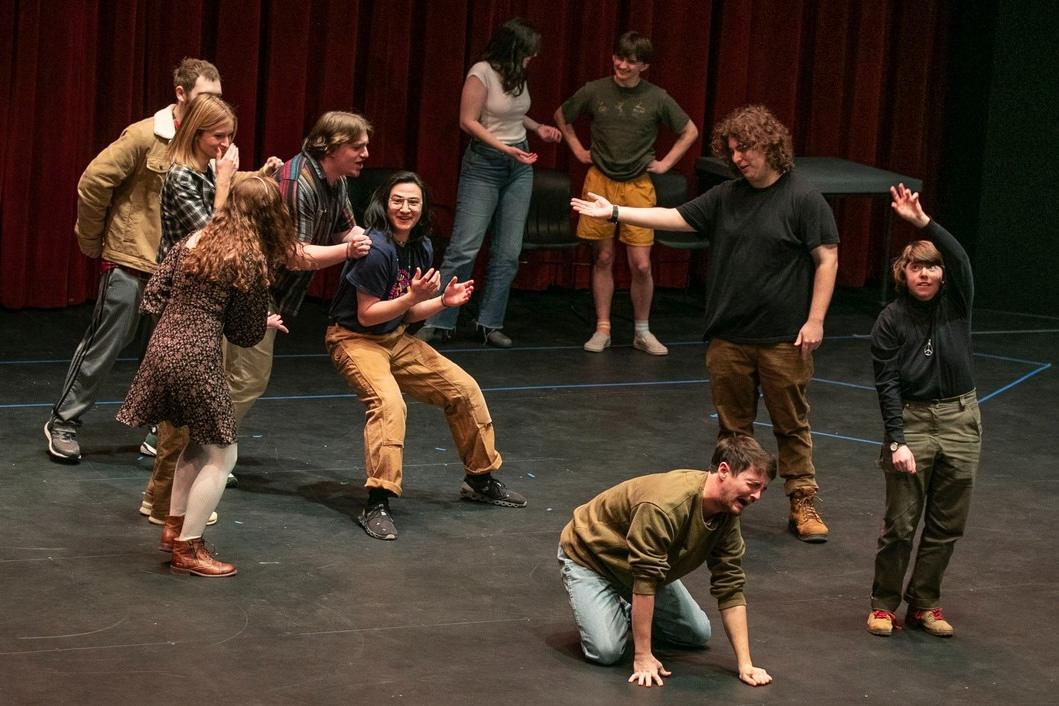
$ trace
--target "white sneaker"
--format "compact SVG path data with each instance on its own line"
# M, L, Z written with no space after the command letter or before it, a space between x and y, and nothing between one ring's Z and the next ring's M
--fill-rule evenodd
M668 354L668 348L661 343L651 332L634 336L633 347L651 355L663 356Z
M611 346L611 337L608 335L599 331L595 331L591 337L583 346L584 350L589 352L598 353Z

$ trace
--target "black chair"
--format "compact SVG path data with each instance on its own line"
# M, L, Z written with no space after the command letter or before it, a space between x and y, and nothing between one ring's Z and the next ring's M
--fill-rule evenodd
M522 250L528 252L547 250L563 251L579 247L583 243L572 230L571 191L570 179L567 172L549 169L535 169L534 174L534 183L523 237ZM570 286L575 289L575 275L576 261L571 261ZM567 265L566 258L560 258L553 263Z
M569 174L565 171L539 168L534 170L534 183L524 232L522 252L555 251L559 256L554 260L536 260L543 263L569 267L569 287L576 297L576 269L579 263L572 255L567 259L566 251L580 247L583 243L574 232L570 202L572 192ZM578 318L588 321L571 300L570 307Z
M687 181L685 176L677 172L671 171L664 174L649 174L655 187L658 207L672 208L678 206L688 201ZM655 230L655 241L663 246L682 250L701 251L709 248L709 241L697 232L686 232Z
M570 179L567 172L549 169L535 169L534 174L534 183L525 227L522 247L523 251L548 250L562 250L576 247L582 244L571 229L571 196Z

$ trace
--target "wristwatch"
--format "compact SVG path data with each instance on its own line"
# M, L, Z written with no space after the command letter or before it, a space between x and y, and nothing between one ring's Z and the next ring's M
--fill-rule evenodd
M897 451L899 447L906 445L902 442L892 441L889 445L889 449L892 453Z
M610 219L609 217L609 222L614 223L618 223L619 219L619 207L616 205L612 205L612 213Z

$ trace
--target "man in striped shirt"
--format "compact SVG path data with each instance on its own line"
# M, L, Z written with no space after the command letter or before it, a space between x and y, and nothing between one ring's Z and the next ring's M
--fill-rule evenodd
M349 242L351 257L363 257L370 250L370 239L355 222L350 203L347 179L359 176L368 154L368 144L373 128L363 116L347 112L331 111L321 116L304 141L301 152L289 160L276 174L280 189L295 224L299 240L304 244L325 245ZM225 357L236 420L240 421L253 404L266 390L271 375L275 330L270 329L258 345L247 349L225 343ZM312 277L312 271L292 271L285 268L276 273L270 289L272 301L271 313L280 313L286 322L298 313Z

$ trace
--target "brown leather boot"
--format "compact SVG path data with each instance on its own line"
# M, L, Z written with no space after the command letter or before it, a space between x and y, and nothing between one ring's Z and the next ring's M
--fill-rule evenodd
M159 550L165 552L173 552L173 541L178 537L182 530L184 516L178 516L168 515L165 520L163 527L159 546Z
M819 543L827 541L829 530L822 520L815 506L816 493L812 490L800 490L793 493L790 498L789 528L800 540L811 543Z
M175 574L192 574L205 577L224 577L236 574L238 569L231 564L217 561L206 548L202 537L185 540L174 539L171 563L171 572Z

